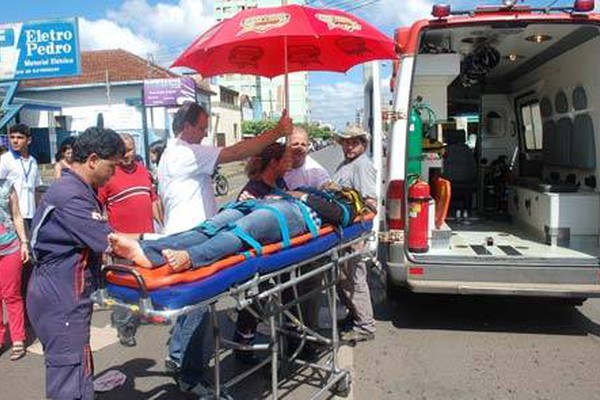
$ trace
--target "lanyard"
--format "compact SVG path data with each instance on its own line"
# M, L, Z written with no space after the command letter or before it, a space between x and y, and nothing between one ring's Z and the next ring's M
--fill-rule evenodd
M31 172L32 166L33 163L31 159L29 159L28 167L26 171L25 167L25 163L24 163L22 158L20 156L19 159L23 172L25 176L25 182L28 183L30 183L29 182L28 178Z

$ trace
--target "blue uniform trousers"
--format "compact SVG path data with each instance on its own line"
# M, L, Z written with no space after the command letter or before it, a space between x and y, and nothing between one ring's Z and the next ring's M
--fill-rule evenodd
M44 348L46 371L46 396L54 400L93 399L93 362L89 345L92 304L89 298L91 288L86 277L83 262L70 268L57 268L58 265L41 265L34 267L28 290L27 307L29 318L38 337Z

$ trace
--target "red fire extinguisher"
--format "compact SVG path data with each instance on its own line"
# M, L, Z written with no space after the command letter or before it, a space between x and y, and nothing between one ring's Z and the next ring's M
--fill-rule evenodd
M428 233L430 190L428 183L418 180L409 187L408 194L408 247L409 251L419 253L424 253L428 251Z

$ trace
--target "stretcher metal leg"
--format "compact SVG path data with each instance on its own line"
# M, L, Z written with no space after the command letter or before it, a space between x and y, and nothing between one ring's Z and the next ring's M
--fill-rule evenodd
M216 399L220 399L221 388L220 375L220 330L217 311L216 308L216 303L212 303L210 306L210 312L212 324L213 332L214 354L214 381L215 395Z
M275 317L273 314L269 319L270 324L271 344L271 376L272 398L274 400L278 399L278 351L279 353L278 345L279 347L278 335L275 323Z

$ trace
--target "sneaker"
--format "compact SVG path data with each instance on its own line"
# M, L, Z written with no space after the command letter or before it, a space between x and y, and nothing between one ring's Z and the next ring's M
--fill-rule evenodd
M164 362L164 367L166 372L174 376L178 375L180 371L180 366L178 362L169 357L167 357Z
M374 340L376 334L369 332L355 330L349 330L351 331L341 332L341 342L352 343Z

